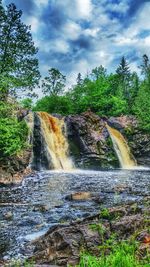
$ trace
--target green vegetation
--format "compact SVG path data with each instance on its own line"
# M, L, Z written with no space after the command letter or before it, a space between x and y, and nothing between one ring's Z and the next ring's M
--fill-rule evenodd
M2 0L0 0L0 41L1 39L0 46L0 100L6 100L7 96L11 94L16 95L21 89L21 96L25 90L29 89L31 94L32 89L38 82L40 75L38 69L38 62L35 56L37 52L37 48L35 48L30 31L30 27L25 25L21 20L22 12L21 10L17 10L15 5L13 3L4 8L2 4Z
M65 89L65 76L62 75L59 70L53 68L49 70L49 76L43 80L42 87L43 93L47 95L39 100L37 102L33 110L36 111L45 111L49 113L59 113L63 115L74 114L79 114L90 109L92 111L102 116L136 115L138 117L141 126L145 131L150 129L150 96L149 92L150 84L150 66L148 57L144 54L143 58L143 62L141 66L141 75L139 78L136 72L132 72L128 63L124 56L121 61L115 72L110 74L107 71L102 65L92 70L90 74L83 78L79 72L76 84L68 90Z
M17 117L15 113L16 108L17 108L15 104L10 104L2 102L0 102L0 160L6 160L4 159L10 156L15 155L21 151L22 149L26 147L26 141L28 133L28 129L26 124L25 121L18 121Z
M21 20L22 15L22 11L18 10L14 4L9 4L6 8L2 4L2 0L0 0L0 71L0 161L4 161L7 163L9 157L16 155L22 151L26 147L26 143L28 132L28 128L25 121L19 121L17 117L17 112L19 111L19 107L16 100L14 99L17 95L32 94L32 90L36 84L37 86L40 76L38 68L38 62L35 56L37 52L37 48L35 48L30 31L30 27L25 25ZM27 99L22 102L22 107L28 108L32 106L32 101L29 99Z
M141 262L136 254L137 245L135 244L131 244L127 242L123 242L123 240L121 243L114 246L112 246L111 252L108 254L103 253L102 256L98 257L96 257L86 253L81 254L80 263L76 266L79 267L126 267L148 267L150 258L148 257L147 256L147 260Z

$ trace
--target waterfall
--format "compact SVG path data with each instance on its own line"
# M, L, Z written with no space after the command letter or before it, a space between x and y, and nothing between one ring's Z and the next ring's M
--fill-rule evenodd
M117 130L111 127L106 124L106 126L112 140L114 148L119 160L121 167L125 169L129 169L133 168L138 165L137 164L136 161L131 153L130 149L125 139L121 133Z
M69 170L73 168L73 164L71 160L68 155L68 144L67 140L65 136L65 124L63 119L59 119L48 114L49 113L43 112L39 112L37 113L40 123L40 129L43 141L39 142L45 145L42 145L44 151L40 151L42 152L40 154L44 153L44 159L45 157L47 162L46 164L46 168L51 169L60 169Z

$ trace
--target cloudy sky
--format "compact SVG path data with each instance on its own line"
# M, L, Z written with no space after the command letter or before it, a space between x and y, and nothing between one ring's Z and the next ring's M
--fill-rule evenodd
M122 56L126 56L133 70L138 70L139 61L144 53L150 55L150 0L3 0L4 5L14 1L18 9L23 9L23 19L25 23L32 26L32 32L35 43L39 49L38 56L42 75L47 75L47 70L52 67L58 68L63 74L67 75L70 85L74 82L78 72L85 74L95 67L101 65L105 66L110 71L114 71Z

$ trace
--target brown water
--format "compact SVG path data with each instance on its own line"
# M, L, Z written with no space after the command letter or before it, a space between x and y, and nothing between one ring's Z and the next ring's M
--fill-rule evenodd
M69 170L73 169L73 164L71 160L68 155L68 143L65 134L65 124L63 119L59 119L48 114L49 113L43 112L38 112L39 119L40 117L42 133L44 138L47 146L47 151L49 155L48 155L52 163L54 169L58 170L61 169L65 170Z

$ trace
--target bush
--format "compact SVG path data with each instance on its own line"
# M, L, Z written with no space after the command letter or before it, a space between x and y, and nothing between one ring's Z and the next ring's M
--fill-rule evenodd
M6 157L14 155L21 151L26 145L26 139L28 132L28 128L25 121L18 122L17 119L13 118L1 118L0 121L0 159L2 159Z
M2 160L10 156L15 155L23 149L26 145L26 141L28 133L28 128L26 122L24 121L19 122L17 119L16 115L17 111L17 105L15 104L10 103L0 102L0 160Z
M35 111L44 111L50 113L58 113L64 115L71 114L72 112L72 108L70 100L67 96L62 96L52 95L50 96L46 96L38 101L37 100L36 106L32 109Z

